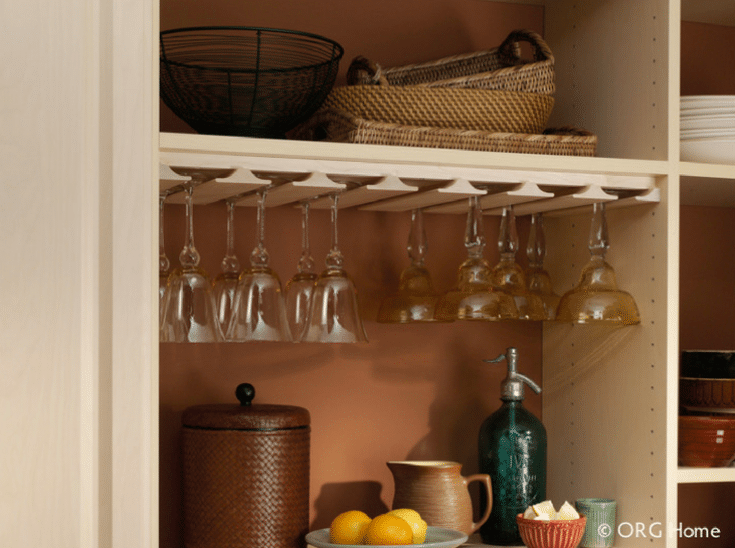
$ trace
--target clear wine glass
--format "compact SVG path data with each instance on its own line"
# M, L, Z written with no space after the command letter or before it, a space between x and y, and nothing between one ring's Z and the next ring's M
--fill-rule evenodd
M302 340L306 331L312 297L318 275L314 270L315 264L310 250L309 229L309 213L310 205L308 201L301 204L302 218L302 251L297 266L297 272L287 283L285 287L286 311L293 339L297 342Z
M226 335L228 341L292 341L285 310L285 302L279 277L269 265L269 255L265 247L265 204L268 188L258 191L257 216L257 244L250 256L251 267L241 273L237 286L231 319Z
M436 304L435 317L439 320L445 321L464 320L477 320L494 321L518 318L518 310L514 300L508 293L492 285L492 269L483 255L485 243L482 214L477 196L471 196L465 235L465 245L468 256L459 268L457 285L441 296Z
M381 323L401 323L438 321L434 316L438 295L434 289L430 274L425 265L425 256L428 249L422 209L413 209L411 216L411 227L408 241L407 250L411 263L400 275L399 287L397 292L385 298L381 303L378 313L377 321Z
M367 342L367 338L361 318L357 298L357 292L353 282L343 267L343 256L338 246L338 193L334 193L332 197L331 216L331 247L325 260L326 268L318 277L315 286L310 310L308 326L303 341L310 342L345 343Z
M550 276L543 265L546 254L546 244L543 226L543 214L534 212L531 217L530 231L526 250L528 261L528 267L526 271L526 279L529 292L539 297L543 301L545 320L553 320L556 316L556 311L561 297L555 293L553 289Z
M213 290L217 313L217 319L224 334L227 330L232 314L236 289L241 271L240 263L234 251L234 215L237 198L226 199L226 252L221 264L221 271L213 281Z
M212 284L206 272L199 266L200 255L194 244L193 199L193 190L199 185L216 178L230 176L235 170L171 168L178 173L192 178L182 184L186 200L186 229L184 246L179 256L180 266L170 276L165 292L160 334L161 342L218 342L223 340L222 332L216 318L216 308L212 291Z
M556 317L557 321L569 321L579 323L609 322L625 325L632 325L640 323L640 316L636 303L630 294L618 288L614 270L605 260L606 253L609 248L609 243L605 209L605 203L594 203L589 242L590 260L583 268L578 284L561 298Z
M166 198L173 192L169 189L160 191L159 196L159 323L163 315L163 306L166 287L168 283L168 279L171 273L171 263L165 252L164 237L164 206Z
M500 260L493 270L492 279L494 285L510 294L515 301L518 312L518 319L527 320L544 320L545 316L543 302L539 296L529 292L527 287L523 270L516 261L516 255L519 244L515 217L512 206L504 207L501 219L498 243L500 254Z

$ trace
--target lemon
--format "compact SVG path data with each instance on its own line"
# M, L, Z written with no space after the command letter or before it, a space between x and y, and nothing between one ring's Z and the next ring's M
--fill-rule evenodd
M375 517L369 524L366 531L363 544L372 545L407 545L413 543L413 530L410 524L398 516L387 513Z
M535 511L536 516L540 516L544 514L551 520L555 519L556 513L555 509L551 500L547 500L540 503L536 504L532 506L534 513Z
M353 545L360 544L364 536L371 521L370 517L362 511L354 510L350 510L342 513L335 517L330 526L330 542L333 544Z
M579 519L579 515L575 508L566 500L557 513L556 518L560 520L574 520Z
M388 513L394 515L404 520L411 526L413 533L413 544L421 544L425 541L427 529L427 523L423 520L418 512L412 509L404 508L396 509Z

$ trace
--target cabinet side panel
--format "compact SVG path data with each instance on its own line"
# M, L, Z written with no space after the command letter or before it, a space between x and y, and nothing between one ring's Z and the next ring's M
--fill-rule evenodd
M644 533L654 546L663 546L665 535L658 539L666 522L666 339L666 218L661 205L607 211L611 245L607 260L615 269L619 286L634 296L642 317L641 325L626 327L560 324L549 323L543 328L544 382L543 415L549 438L548 495L555 503L585 497L601 497L617 499L619 532L615 546L640 545ZM589 215L549 219L549 269L560 293L570 289L588 258Z
M668 0L650 0L631 2L615 2L603 0L581 2L571 1L554 2L546 7L546 38L555 55L557 90L551 125L575 125L593 132L599 136L598 156L617 158L667 159L668 84Z

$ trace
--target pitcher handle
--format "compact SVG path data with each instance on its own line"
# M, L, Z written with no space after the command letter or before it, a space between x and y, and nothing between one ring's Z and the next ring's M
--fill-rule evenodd
M486 509L478 522L472 523L471 528L471 534L476 532L487 520L491 512L493 499L492 494L491 479L488 474L474 474L463 478L465 486L474 481L479 481L486 488L487 502Z

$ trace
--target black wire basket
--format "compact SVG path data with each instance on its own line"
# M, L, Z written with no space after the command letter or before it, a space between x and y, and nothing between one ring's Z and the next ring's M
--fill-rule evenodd
M314 34L297 31L256 27L234 27L195 27L162 31L160 35L160 94L165 104L196 131L204 134L283 138L288 131L307 119L317 110L333 87L344 50L337 42Z

